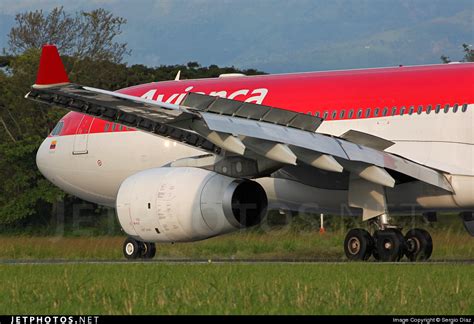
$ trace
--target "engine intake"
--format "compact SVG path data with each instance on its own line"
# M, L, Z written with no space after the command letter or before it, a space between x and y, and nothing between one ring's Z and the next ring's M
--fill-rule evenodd
M242 228L259 224L266 212L267 204L267 197L263 188L257 183L253 181L227 177L211 171L196 168L180 167L166 167L146 170L133 175L126 179L120 186L116 202L116 208L119 221L122 227L127 234L137 239L149 242L176 242L195 241L230 232Z

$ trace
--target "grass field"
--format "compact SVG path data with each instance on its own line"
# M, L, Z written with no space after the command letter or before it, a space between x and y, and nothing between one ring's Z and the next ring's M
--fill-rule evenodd
M407 314L434 314L447 315L474 314L474 266L470 264L411 263L385 264L375 262L334 264L236 263L221 264L212 262L201 264L165 263L70 264L0 265L0 314ZM332 229L321 235L316 229L309 230L294 226L270 230L263 234L261 229L243 231L195 243L159 244L156 259L202 259L206 260L225 259L292 259L297 260L318 259L334 261L345 260L342 244L346 229ZM123 236L106 236L98 237L1 235L0 240L0 260L22 259L37 260L55 259L122 260ZM433 260L474 260L474 241L457 222L454 226L436 226L429 228L434 240Z
M202 259L225 258L233 259L248 258L273 259L277 258L294 259L327 259L336 261L345 260L342 243L345 235L345 231L328 232L322 235L315 231L274 230L266 234L262 234L254 231L245 231L214 238L199 242L189 243L157 244L157 258L198 258ZM0 259L122 259L122 243L126 237L41 237L19 236L0 236ZM433 260L474 259L474 238L470 237L464 230L448 230L431 230L434 244Z
M474 267L467 265L353 263L339 264L168 264L145 263L139 264L21 265L0 265L0 314L29 314L444 314L474 314Z

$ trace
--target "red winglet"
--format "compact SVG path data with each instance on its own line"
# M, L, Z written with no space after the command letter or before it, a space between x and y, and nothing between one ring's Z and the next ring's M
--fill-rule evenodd
M37 86L44 86L56 84L61 84L68 83L69 81L68 77L63 64L60 57L56 46L52 45L43 45L42 52L39 65L38 72L35 84Z

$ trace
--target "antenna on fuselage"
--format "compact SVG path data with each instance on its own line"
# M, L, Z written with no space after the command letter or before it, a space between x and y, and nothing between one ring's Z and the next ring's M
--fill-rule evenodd
M180 80L181 70L179 70L176 75L175 79L173 80L178 81Z

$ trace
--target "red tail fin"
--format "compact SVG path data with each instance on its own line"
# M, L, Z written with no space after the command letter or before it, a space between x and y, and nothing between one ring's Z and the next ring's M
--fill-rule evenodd
M68 83L69 80L62 62L57 49L55 45L43 45L42 51L35 86L45 86L57 84L61 84Z

